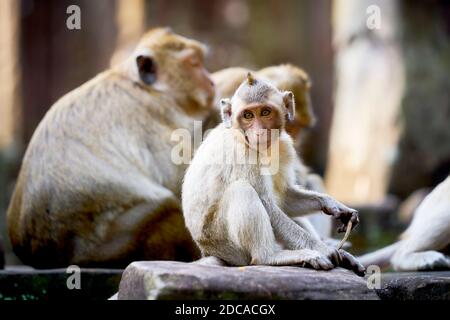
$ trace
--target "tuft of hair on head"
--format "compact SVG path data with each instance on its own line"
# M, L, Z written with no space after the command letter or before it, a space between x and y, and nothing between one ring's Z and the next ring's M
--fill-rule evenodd
M247 77L247 81L250 86L254 85L256 81L251 72L248 72Z

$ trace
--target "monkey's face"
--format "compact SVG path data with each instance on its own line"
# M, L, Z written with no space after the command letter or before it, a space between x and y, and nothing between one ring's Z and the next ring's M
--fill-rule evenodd
M205 52L194 47L186 50L180 53L178 58L176 59L180 66L180 73L172 75L175 79L182 77L182 83L184 83L184 93L197 104L202 107L212 107L212 103L215 93L215 87L209 73L204 66Z
M157 90L166 92L176 99L178 103L188 111L195 111L195 107L212 107L212 103L215 93L215 89L209 73L204 66L204 61L206 53L206 47L199 42L178 35L166 28L158 28L150 31L143 39L136 50L135 56L139 79L142 83Z
M267 104L260 105L259 103L255 105L249 105L242 109L242 111L237 115L235 123L235 128L241 129L243 134L244 134L245 140L249 147L256 150L264 150L270 147L273 141L272 139L277 139L279 135L279 131L282 127L282 119L278 110L273 105Z
M226 126L238 129L242 132L246 143L251 148L261 150L269 148L279 136L285 128L285 119L293 120L295 113L295 105L293 93L289 91L280 91L270 83L261 79L257 80L249 73L247 80L242 83L236 91L231 100L227 99L221 99L221 111L222 117Z

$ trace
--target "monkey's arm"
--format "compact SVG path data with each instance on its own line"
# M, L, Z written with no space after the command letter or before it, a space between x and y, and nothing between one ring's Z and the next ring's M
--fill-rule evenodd
M293 250L297 250L306 248L318 251L323 254L333 262L336 266L340 266L352 270L358 275L363 276L365 272L365 267L350 254L343 250L338 250L325 244L325 243L317 239L312 236L283 212L274 202L262 200L262 201L268 212L276 238L286 245L287 248Z
M351 219L353 227L359 223L358 212L355 210L348 207L334 199L330 196L323 193L304 189L296 185L288 187L283 203L283 210L290 216L299 216L319 210L323 211L326 214L331 215L342 222L344 224L337 230L341 232L345 231L346 226Z

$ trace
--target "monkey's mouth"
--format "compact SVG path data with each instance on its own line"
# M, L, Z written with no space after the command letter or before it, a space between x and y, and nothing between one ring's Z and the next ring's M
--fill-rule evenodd
M271 141L265 137L257 137L253 139L251 139L249 138L249 134L245 133L244 132L244 136L246 144L249 148L256 150L265 150L269 148L271 144Z

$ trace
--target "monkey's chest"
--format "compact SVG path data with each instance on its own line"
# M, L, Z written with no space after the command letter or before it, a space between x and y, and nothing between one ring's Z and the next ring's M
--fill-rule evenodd
M287 183L285 177L280 173L275 174L277 175L272 176L272 190L275 197L279 203L281 203L284 197L286 191L287 185Z
M280 195L282 194L283 190L285 187L283 179L280 179L282 178L278 176L274 176L272 180L272 188L274 193L279 196Z
M232 176L232 181L243 180L251 184L258 194L263 195L269 195L272 199L272 195L278 203L282 202L285 192L287 185L286 180L282 173L280 172L274 175L265 175L261 173L261 169L257 166L250 166L234 166L233 172L228 176Z

